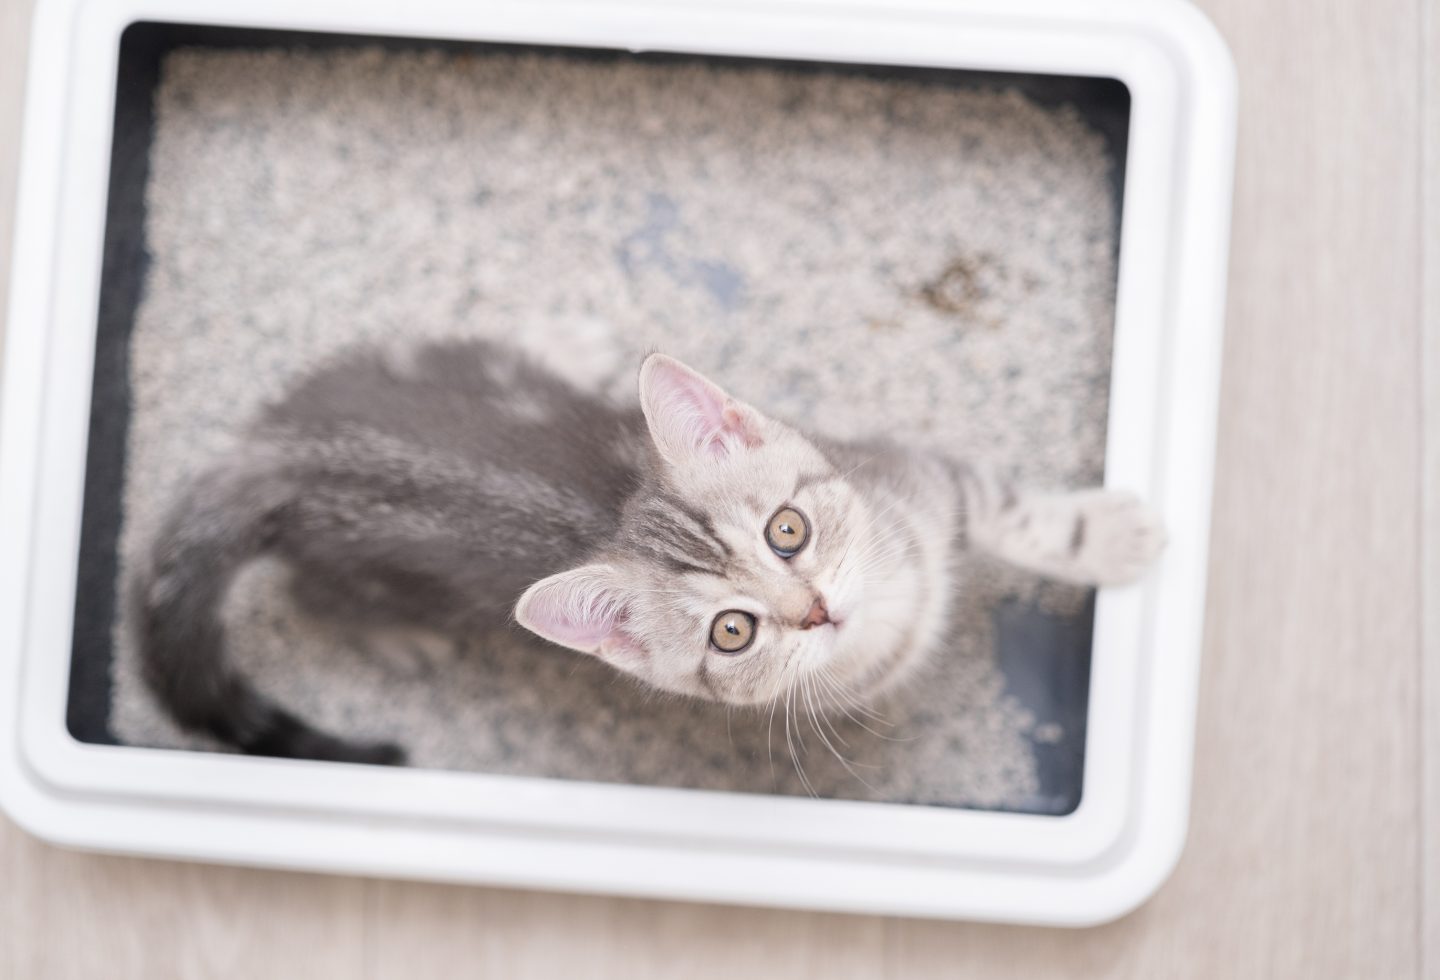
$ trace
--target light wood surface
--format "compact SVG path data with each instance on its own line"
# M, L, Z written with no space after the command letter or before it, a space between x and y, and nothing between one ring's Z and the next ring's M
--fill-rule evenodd
M1190 841L1175 876L1143 910L1107 928L1070 932L787 913L297 875L64 853L33 841L0 819L0 977L347 976L825 977L1406 978L1440 975L1440 723L1440 450L1422 451L1422 404L1433 432L1440 421L1440 12L1421 9L1429 0L1204 0L1240 65L1242 114L1209 607ZM8 257L14 138L29 0L0 0L0 260Z
M1421 249L1423 374L1423 453L1424 475L1421 498L1423 528L1422 599L1423 625L1422 668L1422 786L1424 794L1421 816L1423 865L1422 910L1422 959L1425 977L1440 976L1440 3L1422 3L1422 245Z

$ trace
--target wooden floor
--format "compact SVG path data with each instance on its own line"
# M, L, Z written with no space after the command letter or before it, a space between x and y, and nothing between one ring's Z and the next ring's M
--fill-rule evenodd
M1421 431L1440 422L1440 13L1431 0L1203 0L1240 64L1242 112L1213 551L1192 828L1180 868L1151 903L1118 924L1079 933L569 897L216 868L64 853L33 841L0 818L0 977L423 977L450 974L505 977L864 977L1407 978L1440 976L1440 448ZM15 130L30 0L0 0L0 259L7 257Z

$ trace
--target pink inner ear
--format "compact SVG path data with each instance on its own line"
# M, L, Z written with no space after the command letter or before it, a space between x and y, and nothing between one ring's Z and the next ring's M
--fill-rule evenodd
M553 642L612 661L632 661L643 657L643 648L624 628L625 609L622 599L607 586L592 567L556 576L537 585L517 610L522 625Z
M614 630L619 610L617 603L603 601L603 594L596 592L587 594L578 587L579 583L568 581L551 582L532 596L526 608L526 625L555 642L584 651L595 651Z
M677 415L691 414L693 420L686 426L696 438L697 448L705 449L717 456L725 453L724 436L734 431L736 418L727 410L723 398L717 399L714 392L697 379L680 375L677 380L675 400Z
M731 399L720 389L677 363L668 362L657 366L652 375L653 410L657 415L656 423L694 451L724 457L735 443L751 447L760 445L760 438L746 410Z
M734 403L729 401L721 414L721 420L724 433L732 436L748 447L753 448L761 445L761 438L745 412Z

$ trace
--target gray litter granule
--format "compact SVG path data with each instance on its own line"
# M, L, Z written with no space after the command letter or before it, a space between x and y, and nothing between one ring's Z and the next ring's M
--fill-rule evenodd
M578 60L537 56L362 51L184 51L168 56L158 94L145 232L153 259L132 342L133 399L121 545L121 572L143 548L178 484L226 451L251 410L336 349L360 341L461 334L506 338L520 331L581 344L611 334L622 352L613 390L628 394L640 353L658 347L688 361L768 411L838 435L884 432L990 461L1043 485L1096 482L1103 460L1117 231L1104 141L1070 108L1043 108L1018 94L779 69ZM360 653L364 641L302 620L282 595L283 570L262 562L243 575L226 610L232 655L271 696L335 731L399 740L420 766L759 792L804 793L786 754L782 718L651 695L587 658L475 636L460 651L417 647L399 656ZM831 759L807 725L803 763L821 795L990 807L1016 805L1037 792L1031 716L1004 692L989 609L1038 587L1022 574L988 565L968 570L953 646L912 685L875 705L885 723L837 722L855 773ZM157 746L205 746L174 728L143 688L125 622L115 633L113 731L126 743ZM1048 588L1047 602L1077 603L1078 592Z

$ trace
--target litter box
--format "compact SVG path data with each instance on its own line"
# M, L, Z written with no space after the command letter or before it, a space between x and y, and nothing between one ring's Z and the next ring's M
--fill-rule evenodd
M1179 0L863 4L684 2L334 4L323 0L190 5L168 0L39 0L34 20L0 420L0 803L22 827L61 846L335 872L757 905L1075 926L1108 921L1135 907L1157 888L1178 858L1185 834L1204 595L1235 116L1233 67L1223 43L1201 15ZM684 80L697 92L716 86L775 104L822 145L869 106L876 133L917 118L910 97L1058 126L1107 166L1113 239L1079 233L1098 263L1104 347L1095 476L1143 495L1164 515L1171 543L1157 567L1138 585L1100 592L1051 617L1039 605L1005 607L995 617L1003 689L1038 774L1021 797L907 786L868 794L842 783L813 795L785 788L555 766L432 763L398 769L245 757L145 734L115 713L124 664L113 643L127 452L135 480L145 355L137 350L165 247L144 237L163 209L164 113L190 97L155 100L165 59L179 52L301 52L300 71L343 73L359 62L404 74L461 64L580 79ZM974 355L1009 316L1041 323L1032 345L1046 346L1044 310L986 307L987 296L1046 292L1002 270L992 282L982 247L964 260L897 277L908 297L862 318L877 352L957 316L953 349L933 351L943 398L947 359ZM736 361L760 328L743 313L767 295L737 264L676 246L684 202L644 189L635 196L636 231L609 249L617 274L700 297L692 314L734 326ZM662 112L640 119L634 143L688 130ZM864 203L863 191L812 205L844 226ZM903 169L912 143L903 134L881 140L876 157ZM815 93L842 92L849 108L820 125ZM808 374L788 380L791 411L805 414ZM802 351L834 344L822 328L791 341ZM278 357L264 345L244 348L255 372ZM579 315L557 301L522 324ZM506 188L478 187L467 206L489 207ZM765 329L801 329L779 306ZM226 228L178 226L180 237L223 234ZM258 313L242 327L261 338L272 328ZM177 379L211 369L201 359L173 371ZM985 241L985 229L955 230L955 241ZM745 162L732 145L713 159ZM545 677L569 676L558 659ZM1045 158L1044 139L1023 152Z

